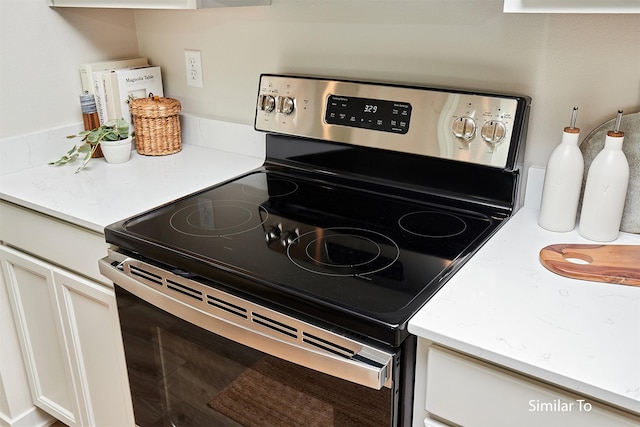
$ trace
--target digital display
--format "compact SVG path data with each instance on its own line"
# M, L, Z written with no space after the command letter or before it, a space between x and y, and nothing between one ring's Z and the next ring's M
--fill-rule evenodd
M412 108L411 104L404 102L372 99L335 95L330 95L327 101L327 105L325 115L325 122L329 124L340 125L374 130L395 133L404 134L408 132Z

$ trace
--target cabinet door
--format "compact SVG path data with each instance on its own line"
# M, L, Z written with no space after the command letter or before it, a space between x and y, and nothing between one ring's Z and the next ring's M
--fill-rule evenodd
M32 397L34 404L70 426L81 426L78 397L74 391L72 370L70 365L54 287L53 269L46 263L6 247L0 247L0 259L12 308L29 380Z
M85 402L88 409L89 426L134 426L133 412L127 376L114 291L61 269L55 269L54 274L57 295L60 302L64 331L70 351L72 366L78 366L76 384L81 402Z
M47 0L50 7L74 7L97 8L161 9L193 9L210 8L227 7L248 6L267 5L271 4L271 0Z
M592 14L595 13L622 13L627 14L640 13L640 8L637 0L532 0L504 0L503 9L505 13L586 13Z
M7 286L2 273L2 268L0 265L0 421L1 426L42 426L49 425L53 421L51 416L38 408L33 403L30 388L17 331L9 298Z
M552 426L611 427L637 427L640 423L640 418L577 395L472 358L440 347L431 346L428 352L427 367L426 410L437 418L453 425L505 427L515 426L524 427Z

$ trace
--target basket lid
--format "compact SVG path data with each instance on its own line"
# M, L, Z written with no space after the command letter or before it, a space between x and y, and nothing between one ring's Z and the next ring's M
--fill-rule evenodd
M181 111L181 104L177 99L158 97L150 93L149 97L132 99L129 103L130 113L135 116L146 117L166 117L176 115Z

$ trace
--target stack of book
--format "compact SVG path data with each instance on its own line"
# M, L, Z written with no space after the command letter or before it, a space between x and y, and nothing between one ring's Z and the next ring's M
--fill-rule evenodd
M81 65L80 72L83 91L94 94L100 122L104 124L112 120L123 118L132 124L131 116L129 110L129 101L135 98L146 97L150 94L164 97L161 70L159 66L152 66L148 64L147 58L133 58L128 59L87 64Z

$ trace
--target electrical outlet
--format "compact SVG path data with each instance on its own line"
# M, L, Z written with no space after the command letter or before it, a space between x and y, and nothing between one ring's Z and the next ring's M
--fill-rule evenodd
M203 88L203 78L201 56L201 52L198 50L185 50L185 63L186 77L187 85L193 87Z

